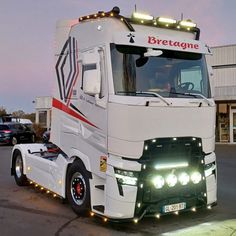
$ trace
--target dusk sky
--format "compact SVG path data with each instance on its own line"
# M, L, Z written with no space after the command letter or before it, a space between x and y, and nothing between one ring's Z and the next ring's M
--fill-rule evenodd
M100 10L109 11L115 6L119 6L121 10L121 14L125 16L130 16L136 3L138 10L146 12L154 16L170 16L176 19L180 19L182 12L185 19L191 19L196 22L201 30L201 39L211 46L216 46L232 44L236 44L236 32L235 28L236 16L236 0L122 0L51 0L0 0L0 88L0 106L6 108L9 113L13 111L21 109L27 112L34 112L34 104L31 102L38 96L50 96L52 92L52 85L55 78L54 71L53 45L56 21L60 19L68 19L77 18L84 15L96 12Z

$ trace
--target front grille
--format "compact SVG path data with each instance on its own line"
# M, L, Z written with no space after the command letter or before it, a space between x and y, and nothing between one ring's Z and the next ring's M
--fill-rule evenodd
M202 150L201 138L191 137L182 137L180 138L159 138L145 141L144 146L143 154L139 161L142 165L142 171L140 172L138 184L137 205L135 209L135 216L139 217L143 214L151 215L153 214L162 213L163 206L182 202L186 203L186 209L190 209L192 207L198 207L206 204L206 185L204 175L204 154ZM155 176L162 176L165 181L164 186L158 189L154 185L152 181ZM166 183L167 176L171 174L176 177L177 181L175 185L171 187ZM200 173L202 177L201 181L196 184L191 180L191 176L196 172ZM188 175L190 179L188 183L184 185L180 183L179 176L183 173Z

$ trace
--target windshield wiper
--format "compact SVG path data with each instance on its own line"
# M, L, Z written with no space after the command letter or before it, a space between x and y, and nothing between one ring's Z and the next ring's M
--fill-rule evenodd
M184 93L170 92L172 94L182 95L196 97L194 98L199 97L200 97L205 101L207 101L205 102L209 105L207 106L212 106L213 105L209 99L203 95L198 93Z
M144 94L149 94L154 96L160 98L160 100L161 100L168 105L168 106L172 104L173 103L169 103L164 97L159 94L155 92L145 92L139 91L139 93Z
M150 95L160 98L160 100L161 100L168 105L168 106L172 104L173 103L169 103L164 97L159 94L155 92L141 91L134 91L130 92L126 91L120 91L116 92L116 93L120 94L118 93L129 94L135 94L135 95L139 94L143 94Z

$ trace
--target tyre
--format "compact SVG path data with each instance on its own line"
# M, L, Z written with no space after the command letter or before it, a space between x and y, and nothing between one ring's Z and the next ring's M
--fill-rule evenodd
M26 175L24 175L23 166L23 160L20 152L18 151L16 151L14 155L13 162L13 171L15 180L17 184L17 185L22 186L24 186L28 184L28 181Z
M70 204L74 212L79 215L87 215L91 207L90 206L90 192L89 177L89 173L85 168L82 162L80 161L75 161L69 168L68 170L67 177L66 192L68 201Z
M17 144L18 142L17 138L14 136L13 136L11 140L11 143L13 146Z

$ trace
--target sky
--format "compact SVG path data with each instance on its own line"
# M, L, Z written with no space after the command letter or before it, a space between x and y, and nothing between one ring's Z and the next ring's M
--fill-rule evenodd
M169 16L176 19L180 19L182 13L185 19L191 19L196 22L201 30L201 40L205 42L210 46L219 46L223 45L236 44L236 32L235 28L236 16L235 12L236 6L236 0L118 0L30 0L0 0L0 107L4 107L8 113L18 110L22 110L28 113L34 112L34 103L35 97L42 96L51 96L52 92L53 80L55 79L54 66L54 37L56 21L62 19L72 19L99 11L109 11L115 6L119 6L121 10L121 14L129 17L134 10L136 4L138 11L146 12L154 16Z

